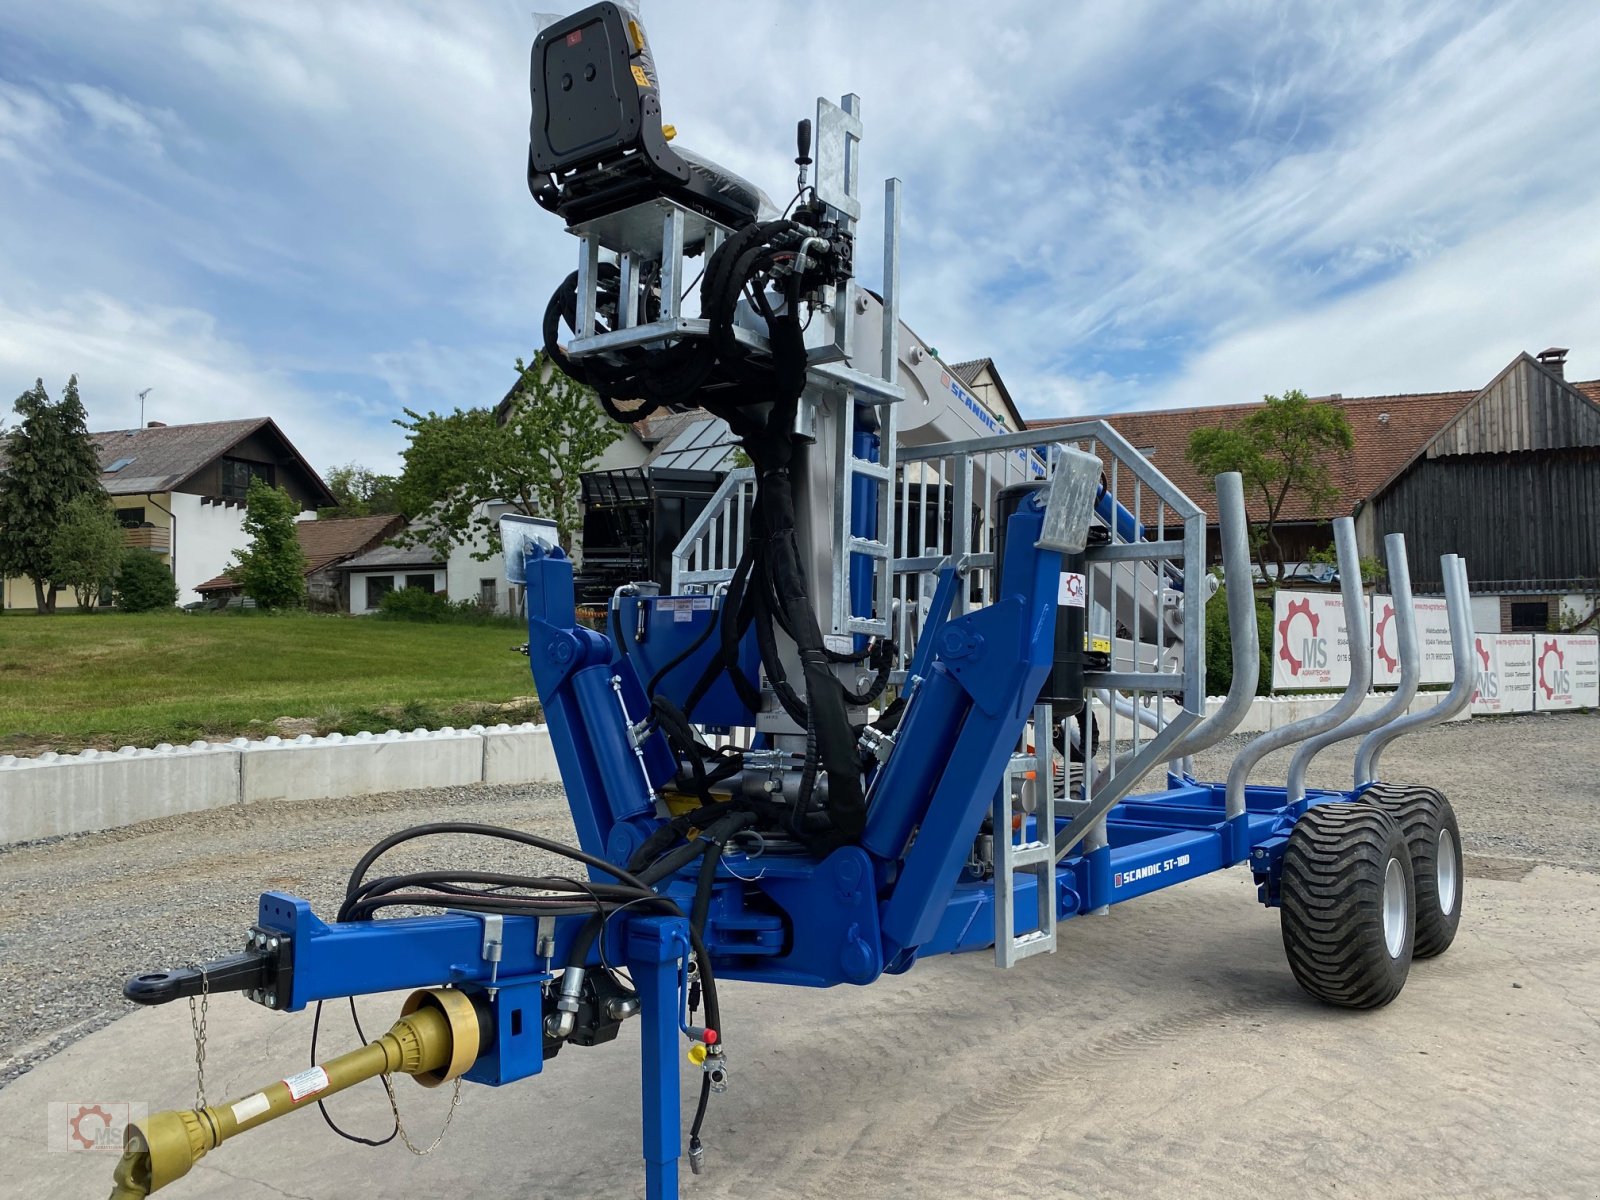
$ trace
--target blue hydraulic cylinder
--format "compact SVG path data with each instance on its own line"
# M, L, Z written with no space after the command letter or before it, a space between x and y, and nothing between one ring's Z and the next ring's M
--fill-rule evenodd
M669 781L675 769L672 756L659 730L647 736L636 751L630 726L644 715L642 685L625 664L613 667L616 650L609 638L576 624L572 564L559 549L547 552L535 544L525 561L530 666L540 701L546 711L553 746L581 847L590 854L623 861L647 833L638 827L655 823L653 789Z
M871 854L888 862L897 862L926 811L934 789L949 766L948 759L930 748L952 745L970 703L967 693L942 665L935 663L928 670L906 710L896 741L903 750L893 754L875 782L869 800L868 821L860 843Z

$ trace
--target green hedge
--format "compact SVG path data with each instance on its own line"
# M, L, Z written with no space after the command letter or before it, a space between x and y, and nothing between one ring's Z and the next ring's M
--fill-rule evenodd
M380 599L378 616L384 619L431 623L522 626L521 619L487 610L475 600L469 599L452 603L444 594L417 588L404 588L387 593Z
M1231 686L1233 677L1232 644L1229 632L1225 590L1220 592L1207 604L1205 641L1206 657L1206 692L1213 696L1226 694ZM1258 597L1255 604L1260 657L1256 695L1270 694L1272 672L1271 657L1273 612L1271 600Z

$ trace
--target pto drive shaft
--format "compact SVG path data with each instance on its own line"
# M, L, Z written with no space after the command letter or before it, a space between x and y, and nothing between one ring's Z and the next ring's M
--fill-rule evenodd
M436 989L413 993L404 1004L401 1017L384 1036L290 1079L280 1081L230 1103L193 1110L160 1112L127 1129L123 1154L116 1169L111 1200L140 1200L186 1174L207 1152L238 1133L266 1123L307 1104L375 1077L398 1072L415 1077L426 1086L435 1086L459 1076L471 1066L485 1046L489 1024L472 999L458 990Z

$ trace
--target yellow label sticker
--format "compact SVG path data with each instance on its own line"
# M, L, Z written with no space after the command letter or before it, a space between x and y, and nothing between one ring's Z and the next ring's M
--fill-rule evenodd
M1109 653L1111 649L1111 644L1109 639L1097 636L1090 636L1086 638L1088 644L1088 648L1093 652L1102 653Z
M634 63L631 68L631 72L638 86L643 88L647 88L651 86L650 80L642 67Z

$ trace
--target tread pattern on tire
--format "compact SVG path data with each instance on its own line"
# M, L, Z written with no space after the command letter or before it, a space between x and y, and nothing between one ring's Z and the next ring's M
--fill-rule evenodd
M1374 1009L1390 1002L1403 987L1409 968L1413 933L1410 928L1398 959L1389 955L1383 932L1383 882L1389 860L1397 857L1408 878L1408 927L1416 910L1410 860L1402 832L1391 816L1376 805L1335 802L1315 805L1295 822L1284 857L1281 880L1281 924L1286 955L1296 979L1309 994L1335 1006Z
M1394 796L1375 797L1372 802L1390 815L1400 827L1410 851L1414 875L1415 915L1414 957L1433 958L1444 952L1454 939L1459 923L1463 893L1461 837L1451 805L1443 795L1434 789L1419 787ZM1441 828L1448 829L1452 836L1457 859L1456 892L1453 912L1446 914L1441 907L1438 886L1438 841Z

